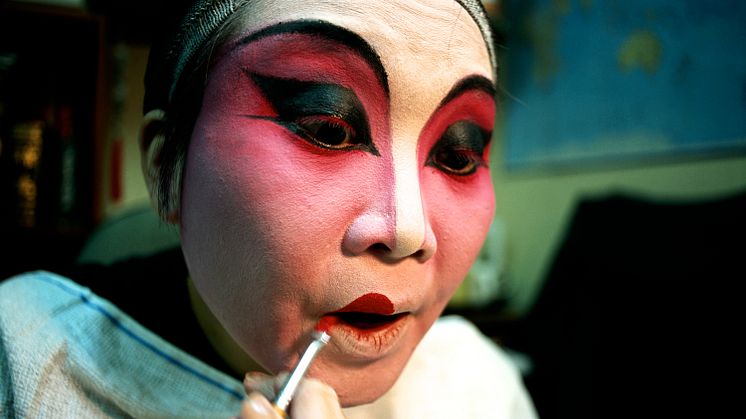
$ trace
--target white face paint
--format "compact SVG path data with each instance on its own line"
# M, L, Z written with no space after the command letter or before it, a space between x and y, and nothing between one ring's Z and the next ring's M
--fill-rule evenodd
M312 366L311 375L333 385L344 405L367 403L381 396L396 380L411 354L468 271L486 235L494 210L492 183L485 164L495 105L489 86L493 75L484 39L467 12L454 0L327 1L256 0L249 3L243 28L212 68L188 153L181 211L184 253L197 290L233 339L254 359L273 373L292 367L319 318L333 318L332 342ZM355 319L358 314L380 315L374 328Z

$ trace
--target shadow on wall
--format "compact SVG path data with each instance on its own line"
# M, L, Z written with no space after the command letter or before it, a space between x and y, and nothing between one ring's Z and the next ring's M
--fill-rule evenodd
M737 290L746 277L744 239L746 235L746 192L729 198L699 203L671 203L651 202L628 196L616 195L580 202L536 304L511 337L505 339L506 345L530 355L534 369L525 379L542 419L607 417L619 413L631 417L670 417L684 413L716 418L718 410L728 411L729 389L718 375L742 363L743 344L737 342L737 319L743 318L743 303Z

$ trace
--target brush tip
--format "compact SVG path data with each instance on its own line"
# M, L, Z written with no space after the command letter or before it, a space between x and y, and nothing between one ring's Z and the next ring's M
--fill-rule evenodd
M335 318L331 316L323 316L319 321L314 328L315 331L321 333L328 333L330 329L334 324L335 322Z
M314 331L313 334L313 339L319 342L323 345L327 344L330 341L331 337L327 332L319 331Z

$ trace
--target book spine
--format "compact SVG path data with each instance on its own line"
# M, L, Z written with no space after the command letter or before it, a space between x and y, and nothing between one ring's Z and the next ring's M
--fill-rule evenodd
M9 175L7 188L10 195L5 196L9 199L11 216L10 223L22 228L32 228L37 225L38 217L39 183L45 126L44 121L37 120L14 124L10 131L10 136L7 143L10 167L6 169Z

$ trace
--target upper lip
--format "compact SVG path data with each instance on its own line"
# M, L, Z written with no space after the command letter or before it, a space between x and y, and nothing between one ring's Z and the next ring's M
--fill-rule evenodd
M382 294L376 293L367 293L357 298L342 308L327 313L323 315L319 323L323 328L327 329L333 326L339 326L352 327L360 332L371 333L388 329L396 324L401 318L410 313L406 312L396 312L394 305L389 298Z
M368 293L359 297L347 305L335 311L328 313L328 314L351 313L362 313L384 315L392 315L395 311L394 305L389 298L382 294L376 293Z

